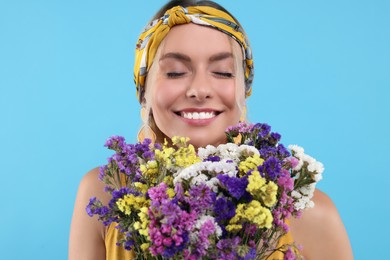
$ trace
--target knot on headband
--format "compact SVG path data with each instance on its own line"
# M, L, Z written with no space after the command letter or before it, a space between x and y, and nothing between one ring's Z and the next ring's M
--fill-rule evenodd
M252 88L251 87L253 79L253 63L251 50L247 39L243 30L229 14L225 12L209 6L192 6L185 8L181 6L175 6L165 12L164 16L153 21L145 27L139 38L136 48L134 70L134 79L137 91L138 100L142 103L141 96L144 91L146 77L154 59L158 48L160 44L173 26L184 24L192 23L213 28L224 33L235 40L241 46L244 59L245 87L245 93L246 97L250 96Z
M167 24L170 28L176 25L186 24L191 22L191 19L187 16L184 8L180 6L177 6L173 8L168 10L166 13L167 17L168 16L167 20Z

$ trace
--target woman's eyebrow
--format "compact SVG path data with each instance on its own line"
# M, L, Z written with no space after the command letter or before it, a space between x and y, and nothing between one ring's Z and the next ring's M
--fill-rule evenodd
M175 52L171 52L167 53L161 56L160 61L165 60L163 59L171 58L176 59L187 62L191 62L191 58L188 56L184 54Z
M169 52L164 54L163 54L160 59L160 61L165 60L163 59L171 58L187 62L191 62L191 58L188 56L182 53L174 52ZM230 52L222 52L212 55L209 59L209 61L212 62L218 61L230 58L233 58L233 54Z
M212 55L209 59L210 62L213 62L222 60L230 58L233 58L233 54L230 52L222 52L220 53L219 53Z

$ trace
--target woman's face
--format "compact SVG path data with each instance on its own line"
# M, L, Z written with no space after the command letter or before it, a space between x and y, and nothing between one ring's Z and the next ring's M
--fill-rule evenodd
M216 145L226 142L225 129L229 126L237 124L241 113L237 101L244 102L244 85L236 86L236 73L244 73L240 71L236 72L232 44L240 45L234 41L230 41L228 36L214 29L189 23L173 27L168 34L161 45L160 55L156 55L157 71L153 81L148 83L151 88L151 108L156 125L167 137L180 136L189 137L192 144L196 147L205 146L209 144ZM236 97L236 93L242 93L241 97ZM243 89L236 92L237 87Z

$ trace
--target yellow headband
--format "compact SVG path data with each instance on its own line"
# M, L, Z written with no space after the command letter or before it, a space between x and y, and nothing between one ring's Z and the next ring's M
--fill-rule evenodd
M251 87L253 79L253 63L251 49L243 31L236 23L232 17L225 12L208 6L193 6L185 8L180 6L176 6L166 11L163 17L155 20L146 26L144 30L141 34L137 43L135 56L134 75L134 79L137 91L137 97L141 103L140 96L144 89L146 76L151 66L159 45L168 33L171 28L176 25L191 23L212 27L228 35L238 42L242 46L245 63L245 93L247 98L251 93Z

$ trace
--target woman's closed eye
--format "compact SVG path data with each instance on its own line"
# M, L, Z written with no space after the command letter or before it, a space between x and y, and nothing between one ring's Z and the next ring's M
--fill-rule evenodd
M167 72L166 75L168 78L178 78L185 75L187 73L183 72Z
M214 71L213 74L220 78L233 78L234 76L234 74L229 72L226 72Z

